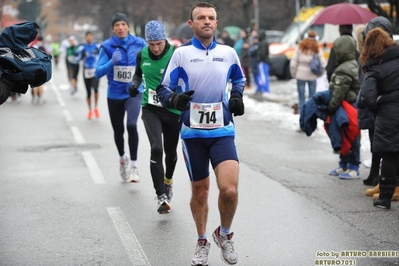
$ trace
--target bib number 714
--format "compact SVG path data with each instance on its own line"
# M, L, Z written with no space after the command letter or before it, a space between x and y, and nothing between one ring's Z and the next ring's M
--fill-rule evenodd
M209 129L213 129L223 127L224 123L223 116L223 106L222 102L212 103L200 103L190 102L190 127L192 128Z
M204 111L200 111L198 112L200 115L199 122L200 124L204 123L209 124L212 122L212 123L216 123L217 119L216 118L216 112L214 111L208 112ZM204 120L205 118L205 122Z

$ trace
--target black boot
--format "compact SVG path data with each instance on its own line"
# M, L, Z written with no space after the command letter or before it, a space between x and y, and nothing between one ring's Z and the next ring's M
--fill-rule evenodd
M363 184L369 186L375 186L377 185L379 181L378 178L379 178L380 166L381 157L379 153L372 153L372 161L369 175L367 179L363 180Z
M396 185L394 184L386 184L386 181L384 177L381 177L380 179L380 183L379 188L380 186L380 191L379 198L373 202L373 206L374 206L385 209L390 209L391 203L391 199L394 193L394 192Z
M369 177L368 175L367 179L363 180L363 184L367 186L375 186L379 183L378 182L379 177L377 173L377 175L373 174L370 171Z

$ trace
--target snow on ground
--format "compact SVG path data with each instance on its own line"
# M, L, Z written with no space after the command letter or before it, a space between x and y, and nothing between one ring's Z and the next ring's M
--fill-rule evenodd
M297 97L296 84L295 80L289 80L284 87L275 89L275 94L273 91L273 86L270 94L262 96L261 99L256 99L254 89L247 90L244 92L245 114L246 119L255 120L261 120L269 122L281 128L296 132L299 134L306 134L302 132L298 132L299 126L299 114L294 114L291 105L297 101ZM330 145L330 141L324 129L322 120L318 119L317 125L318 129L314 131L310 137L326 145ZM365 160L370 158L370 144L367 130L361 130L361 159ZM281 93L282 89L285 92ZM280 93L277 92L278 89Z

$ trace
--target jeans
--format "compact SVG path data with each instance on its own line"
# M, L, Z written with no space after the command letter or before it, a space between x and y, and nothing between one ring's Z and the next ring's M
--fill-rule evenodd
M299 112L300 112L305 102L305 87L306 83L308 84L309 94L308 98L309 97L310 98L315 94L316 90L317 81L315 80L311 81L303 80L297 80L297 85L298 95L299 105L298 103L299 108Z
M348 168L358 170L358 169L360 162L360 134L352 144L352 146L348 155L344 156L345 155L340 155L340 161L339 163L340 167L344 168L344 169Z

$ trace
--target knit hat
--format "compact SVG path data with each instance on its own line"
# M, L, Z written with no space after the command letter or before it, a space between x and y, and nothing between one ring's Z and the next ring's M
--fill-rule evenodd
M146 41L154 41L165 40L166 38L165 28L163 24L161 22L154 20L152 20L148 22L145 27L145 37Z
M119 13L115 13L115 14L112 18L112 28L113 28L115 23L121 21L127 22L125 23L128 25L129 25L129 21L126 15L127 14Z

